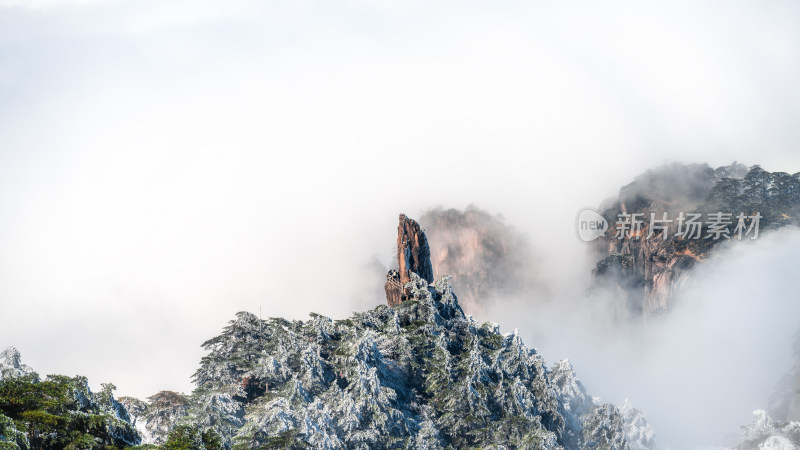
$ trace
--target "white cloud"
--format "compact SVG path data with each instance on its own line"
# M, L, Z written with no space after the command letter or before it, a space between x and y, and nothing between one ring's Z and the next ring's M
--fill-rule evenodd
M553 278L569 280L586 273L572 227L577 208L598 203L637 173L667 160L760 163L770 170L797 171L798 29L793 4L767 9L717 3L726 16L720 18L689 2L658 6L535 4L442 4L397 8L396 4L304 2L269 3L117 2L86 5L39 3L42 14L23 8L5 8L0 17L0 216L0 316L16 318L0 330L0 344L16 344L30 363L42 372L82 372L95 382L114 381L122 392L144 396L159 388L186 390L204 339L213 336L237 310L263 308L265 315L304 317L309 310L342 317L365 299L354 293L370 282L359 278L365 261L390 259L397 212L416 214L435 204L462 208L471 202L504 216L543 248ZM96 356L105 353L119 358L117 367Z
M656 431L658 443L666 448L697 448L723 445L734 446L741 439L740 426L747 424L754 409L764 409L779 379L793 365L792 348L800 314L794 270L800 262L800 229L788 228L775 232L762 234L758 240L721 244L710 259L695 267L691 283L677 295L676 305L670 313L642 321L622 322L613 318L604 298L597 296L587 296L581 281L588 282L588 277L574 277L568 285L559 285L551 302L500 304L490 313L507 328L519 327L524 337L550 361L568 356L590 392L618 404L627 398L638 408L644 411Z

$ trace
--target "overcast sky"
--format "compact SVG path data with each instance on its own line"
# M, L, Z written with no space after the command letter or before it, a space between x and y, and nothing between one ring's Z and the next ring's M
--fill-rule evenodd
M120 393L145 397L163 389L189 392L189 378L202 356L201 342L216 335L238 310L303 319L311 311L336 317L384 302L375 292L371 259L390 264L398 212L417 216L433 205L462 208L473 202L526 233L547 259L548 275L557 281L585 273L584 250L572 227L578 207L597 204L648 168L670 161L759 164L771 171L800 172L800 7L794 2L632 2L134 1L0 0L0 347L14 345L39 373L86 374L94 385L114 381ZM570 355L544 355L549 361Z

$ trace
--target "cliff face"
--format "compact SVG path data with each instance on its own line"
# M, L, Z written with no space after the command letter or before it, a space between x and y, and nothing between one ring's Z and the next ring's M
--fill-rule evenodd
M732 165L713 169L706 165L687 165L675 164L650 171L636 178L634 182L622 188L618 198L605 206L602 215L610 223L605 235L596 240L593 249L598 260L594 273L597 289L611 289L618 300L620 308L636 315L647 315L667 311L674 301L676 291L690 278L692 267L709 257L717 245L729 239L723 237L715 239L708 225L711 215L719 212L732 214L728 228L733 237L739 212L749 216L760 214L759 233L800 222L800 174L770 173L757 166L749 168L736 163ZM686 218L691 214L701 214L701 226L697 232L685 237L678 237L678 218L682 212ZM631 232L630 227L620 224L620 214L641 214L642 226L638 232ZM666 217L671 223L651 224L652 216L658 220ZM659 229L660 224L666 226L666 231ZM751 218L745 225L752 225Z
M451 275L454 288L459 294L459 302L469 314L480 315L487 303L497 296L530 295L543 287L536 276L538 264L531 245L522 233L505 223L502 217L492 215L471 205L466 210L446 209L432 209L420 217L420 222L424 225L430 241L432 265L435 277Z
M430 249L425 232L418 223L404 214L400 214L399 218L397 242L397 254L398 270L390 270L387 274L385 288L387 303L393 307L408 299L410 292L406 286L411 280L411 273L415 274L428 283L433 282L433 271L430 259Z

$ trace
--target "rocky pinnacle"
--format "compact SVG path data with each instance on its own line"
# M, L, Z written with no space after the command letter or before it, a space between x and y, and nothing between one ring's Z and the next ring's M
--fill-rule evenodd
M408 298L408 293L404 287L411 279L411 272L415 273L421 278L429 283L433 282L433 271L430 256L430 250L425 233L418 223L404 214L400 214L399 218L397 242L397 252L398 270L390 270L387 274L387 279L385 285L386 298L389 306L395 306Z

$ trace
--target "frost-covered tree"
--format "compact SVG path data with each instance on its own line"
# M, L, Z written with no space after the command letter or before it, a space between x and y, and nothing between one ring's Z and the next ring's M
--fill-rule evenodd
M100 449L108 447L121 448L140 444L140 437L128 420L126 411L113 397L113 385L106 385L98 395L90 390L86 378L51 375L41 381L34 372L26 375L9 377L0 381L0 448L63 449Z
M585 448L603 450L625 450L629 449L624 432L624 423L623 416L616 407L610 404L605 404L595 407L583 417L583 426L581 437L580 448Z
M383 306L336 321L313 313L307 321L292 321L276 318L262 320L250 313L240 312L219 335L203 344L207 352L195 374L196 389L188 399L186 415L172 424L192 424L198 431L217 430L225 448L449 448L503 446L514 448L575 448L582 435L582 415L597 407L591 402L578 414L574 400L558 382L563 374L548 371L541 356L524 345L517 332L503 335L496 324L478 324L462 311L446 277L431 285L413 274L407 286L412 297L395 308ZM593 415L599 419L590 423L621 433L613 419L622 417L616 409L605 408ZM603 411L615 412L608 425L599 420ZM573 432L575 442L569 441L568 428ZM590 399L581 386L580 395ZM570 429L568 416L574 419Z

